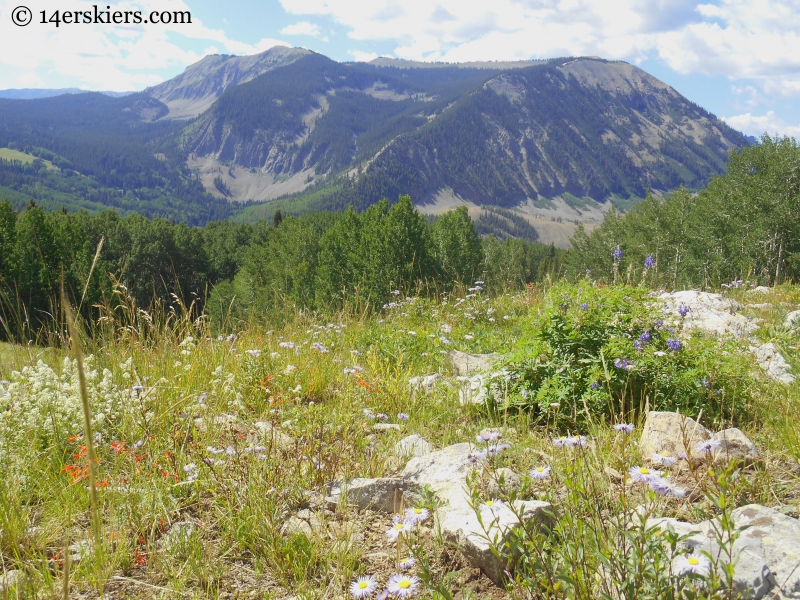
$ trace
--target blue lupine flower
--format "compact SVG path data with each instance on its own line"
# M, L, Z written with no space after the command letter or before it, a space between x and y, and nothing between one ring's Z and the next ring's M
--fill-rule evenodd
M656 325L655 325L657 329L660 329L663 325L663 320L660 320L660 319L656 321Z
M637 351L643 351L644 346L644 342L640 340L635 340L634 343L634 349Z
M579 305L582 310L588 310L589 308L589 304L587 303L582 303Z
M629 363L628 359L622 358L617 358L614 362L614 366L617 368L624 369L628 367Z
M597 381L596 381L592 383L590 387L592 390L600 388L600 383Z
M644 267L645 269L649 269L655 266L655 261L650 254L645 258Z
M677 311L681 317L685 317L691 309L686 305L684 304L680 304L677 309Z
M671 350L676 351L681 349L682 347L682 343L678 340L673 338L669 338L667 341L667 347Z
M622 259L623 255L622 251L619 245L618 244L612 253L612 256L615 262L619 262Z
M644 343L649 342L650 342L652 338L651 333L646 331L641 334L639 339Z

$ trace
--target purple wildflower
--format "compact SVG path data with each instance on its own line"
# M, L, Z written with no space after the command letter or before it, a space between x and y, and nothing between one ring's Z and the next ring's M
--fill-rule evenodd
M640 340L645 343L651 341L652 337L650 332L646 331L640 334L639 338Z
M629 362L628 359L622 358L617 358L614 362L614 366L617 368L621 369L625 369L629 366Z
M612 253L612 256L614 260L614 262L618 262L622 259L623 255L622 251L619 245L617 245Z
M681 317L685 317L689 312L690 308L686 305L682 303L677 307L677 311L678 313Z
M618 423L613 426L614 430L618 432L628 434L632 433L635 427L633 423Z
M589 304L587 303L582 303L579 305L581 310L588 310L589 308Z
M667 346L670 350L675 351L679 351L682 347L682 343L678 340L671 337L667 341Z
M644 265L644 269L649 269L655 266L655 261L651 255L648 255L645 260Z

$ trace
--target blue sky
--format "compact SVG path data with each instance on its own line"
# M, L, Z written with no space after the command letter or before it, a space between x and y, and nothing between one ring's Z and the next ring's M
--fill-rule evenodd
M748 134L800 134L800 0L718 0L709 3L692 0L494 0L485 3L466 0L374 0L367 2L339 0L129 0L99 5L117 10L191 10L192 25L47 25L39 23L41 10L49 17L56 9L91 10L93 3L80 0L0 0L0 88L39 87L76 87L95 90L139 90L172 77L208 53L253 54L278 44L309 48L339 61L368 60L376 56L456 62L471 60L513 60L562 56L593 55L632 62L676 88L680 93ZM34 13L34 21L25 27L14 26L11 16L22 1Z

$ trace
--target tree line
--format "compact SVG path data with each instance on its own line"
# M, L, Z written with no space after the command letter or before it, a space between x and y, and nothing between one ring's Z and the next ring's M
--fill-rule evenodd
M352 302L370 311L393 298L392 292L436 294L482 279L489 289L500 290L522 286L547 275L557 275L563 251L518 239L481 238L463 206L431 222L423 218L406 195L390 206L386 199L358 214L352 207L340 213L326 211L247 224L219 221L199 227L136 215L122 217L113 211L68 213L64 211L47 212L33 201L20 213L7 200L0 203L0 338L27 340L44 331L51 331L58 319L62 286L71 303L91 322L124 306L145 310L189 308L198 316L205 312L219 325L231 326L253 318L280 321L288 318L287 308L333 312Z
M564 264L568 277L582 277L589 273L594 277L609 280L622 277L639 281L642 276L652 286L676 289L695 287L711 288L743 280L769 285L800 280L800 150L794 138L772 138L765 134L757 145L730 153L727 173L713 179L707 187L695 194L683 188L662 199L651 195L625 215L610 209L602 225L589 233L579 226Z

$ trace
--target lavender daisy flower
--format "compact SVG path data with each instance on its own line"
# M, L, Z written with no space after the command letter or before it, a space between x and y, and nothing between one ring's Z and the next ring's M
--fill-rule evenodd
M628 434L632 433L635 427L633 423L618 423L613 426L614 430L621 433Z
M552 442L555 447L563 447L571 445L571 438L566 436L562 436L558 438L553 438Z
M655 266L655 261L651 255L648 255L645 260L644 265L644 269L649 269Z
M376 600L388 600L390 594L388 589L384 589L377 597Z
M582 447L580 448L586 447L588 441L586 436L574 436L570 438L569 437L569 441L568 445L575 447Z
M378 583L376 579L370 575L360 577L351 583L350 590L351 595L355 598L365 598L372 595L373 592L377 589Z
M498 432L489 431L485 431L476 435L476 439L478 443L487 443L498 440L503 435Z
M710 453L717 449L721 447L721 441L713 439L709 439L702 442L699 442L696 446L696 452Z
M402 560L398 565L401 571L405 571L413 567L416 562L414 557L410 556Z
M253 358L257 358L260 357L262 351L257 349L252 349L244 351Z
M501 500L487 500L486 502L481 504L479 508L483 513L487 511L495 515L503 508L503 504Z
M671 466L677 462L677 458L669 455L666 453L653 453L651 456L651 461L665 466Z
M389 418L388 415L387 415L383 413L379 413L374 417L378 420L383 422L388 421Z
M592 273L593 272L589 269L586 269L586 275L587 277L591 277Z
M407 533L413 528L413 524L406 521L397 521L387 532L387 536L390 542L396 542L399 537L403 534Z
M661 472L653 469L649 469L645 467L636 466L630 468L628 472L632 479L641 483L648 483L655 478L661 477Z
M398 421L408 421L410 417L409 414L400 412L402 413L398 413L397 418Z
M419 585L419 580L416 576L397 574L391 577L388 582L387 587L389 593L399 598L408 598L416 594L416 591Z
M656 478L650 481L649 484L652 490L659 495L680 498L684 497L687 494L685 490L676 486L665 478L662 477Z
M543 480L549 478L551 470L551 466L539 466L529 471L530 477L535 480Z
M655 327L658 329L661 329L659 328L663 327L663 320L660 320L660 319L656 321L656 323Z
M415 524L421 523L428 519L430 513L428 509L421 507L412 507L405 510L405 520L410 523Z
M467 459L471 463L482 462L486 460L487 456L486 452L480 451L474 451L469 454Z
M683 575L688 574L695 574L703 576L707 576L710 571L711 563L709 559L702 555L689 554L687 555L678 557L675 562L675 566L678 573Z
M494 456L498 455L503 451L511 447L509 443L503 443L492 446L487 447L486 452L486 456Z

